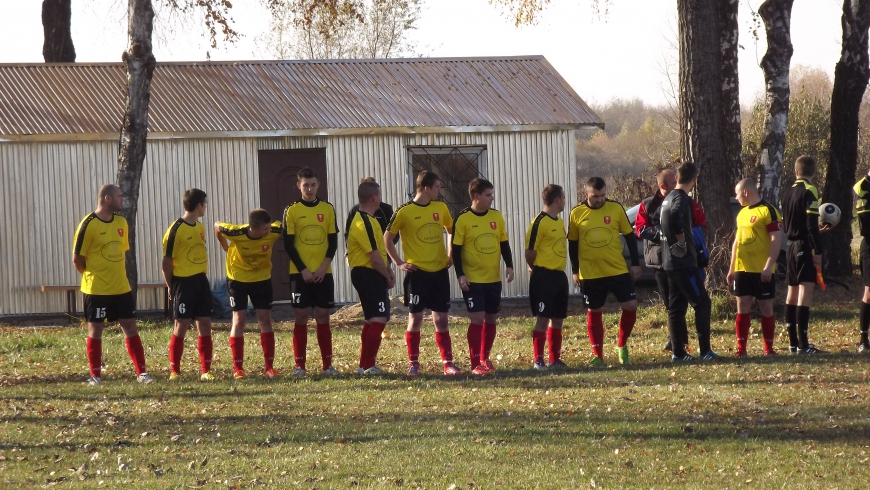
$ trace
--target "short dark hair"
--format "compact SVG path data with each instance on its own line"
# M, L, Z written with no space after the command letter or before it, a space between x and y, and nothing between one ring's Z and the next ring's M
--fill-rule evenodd
M206 201L207 195L204 191L196 188L192 188L185 191L183 198L183 206L185 210L189 212L193 212L198 206Z
M817 163L816 159L811 156L806 155L802 155L796 159L795 164L795 168L799 176L806 177L810 177L814 176L817 170Z
M441 180L439 176L435 173L428 170L424 170L417 176L416 183L416 190L419 191L425 188L434 186L436 182Z
M309 167L302 167L297 173L297 177L298 181L310 178L314 178L319 180L318 176L316 172L313 168Z
M604 179L600 177L590 177L586 182L585 186L590 187L596 190L601 190L606 187L606 183Z
M541 195L545 205L551 205L558 198L563 196L564 192L563 188L559 185L555 184L550 184L544 188Z
M119 187L113 184L105 184L101 186L98 192L98 202L102 202L106 197L112 195Z
M471 199L473 199L474 194L481 194L490 189L494 189L494 185L486 179L480 178L474 178L469 184L468 192Z
M691 183L698 175L698 169L696 165L692 163L688 162L683 164L678 168L677 173L678 179L678 183L683 185Z
M376 180L374 177L370 176L366 176L361 179L360 183L367 182L376 182Z
M271 223L272 221L270 214L265 209L259 208L250 212L249 216L249 220L248 224L253 227Z
M377 195L380 191L380 185L373 181L362 181L358 187L358 195L359 203L361 204L370 200L373 196Z

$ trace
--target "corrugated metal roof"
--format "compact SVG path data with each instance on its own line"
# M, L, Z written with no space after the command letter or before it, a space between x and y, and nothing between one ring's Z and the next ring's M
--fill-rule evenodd
M152 136L176 137L193 134L230 135L285 135L433 131L493 131L600 126L604 124L542 56L487 58L430 58L416 59L203 62L158 63L152 83L149 129ZM122 63L0 64L0 139L56 139L100 137L117 137L123 112L126 73Z

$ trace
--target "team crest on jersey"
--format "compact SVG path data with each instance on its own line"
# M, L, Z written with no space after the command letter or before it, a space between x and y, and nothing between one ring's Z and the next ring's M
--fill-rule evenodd
M495 222L490 222L489 224L491 229L496 230L497 228L497 223Z
M262 252L264 252L264 253L268 251L268 247L270 246L266 245L262 245L261 250L262 248Z
M435 221L439 221L440 218L439 213L433 213L433 220Z
M317 214L317 219L319 222L323 222L324 220L324 214Z
M603 220L605 224L610 224L611 222L611 217L609 216L605 216Z
M124 230L122 229L117 229L117 232L121 238L122 237L124 236Z
M757 219L757 216L751 216L750 219L750 223L755 223Z

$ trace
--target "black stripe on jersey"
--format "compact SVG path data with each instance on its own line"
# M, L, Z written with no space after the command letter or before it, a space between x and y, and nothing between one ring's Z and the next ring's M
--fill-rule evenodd
M458 228L459 219L465 214L470 213L474 214L470 207L467 207L459 212L456 218L455 218L453 226L454 232L451 236L451 246L454 243L456 236L455 230L459 229Z
M377 243L370 220L370 216L366 213L361 211L357 211L360 215L364 224L373 252L374 251L378 250Z
M273 233L278 234L282 234L283 230L281 226L270 226L270 232Z
M172 225L170 230L165 253L163 257L172 257L174 248L174 244L176 237L177 231L183 222L182 218L178 218Z
M529 239L528 250L535 250L535 243L537 236L540 223L547 214L542 211L536 218L533 224Z
M394 210L393 216L390 219L388 223L387 227L388 231L392 226L395 219L401 209L414 203L412 202L414 201L408 201L407 203L403 204Z
M223 234L227 236L238 236L246 234L247 228L234 229L230 229L220 226L219 231Z
M770 216L771 223L777 222L781 221L778 218L777 214L777 210L772 205L767 202L763 200L758 204L765 206L769 212Z
M334 226L334 232L333 230L334 235L339 233L337 215L335 211L334 207L331 203L327 201L322 201L329 205L332 209Z
M81 224L77 233L77 238L74 250L74 254L79 255L82 247L87 226L93 219L97 218L96 213L90 213Z

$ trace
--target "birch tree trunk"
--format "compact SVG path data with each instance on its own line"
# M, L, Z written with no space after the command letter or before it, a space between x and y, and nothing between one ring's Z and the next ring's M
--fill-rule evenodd
M700 172L697 195L710 223L707 236L711 251L710 279L717 283L723 281L734 228L729 202L741 164L740 124L736 56L737 45L736 0L678 0L680 132L681 161L696 163Z
M141 178L146 151L147 123L150 98L150 86L156 62L152 52L152 28L154 13L150 0L129 0L128 15L128 49L123 53L122 58L127 70L127 88L125 104L125 112L120 133L117 180L124 199L121 214L128 220L130 248L126 255L126 268L129 281L135 296L138 282L137 263L136 255L137 245L136 221Z
M868 54L868 29L870 25L870 0L844 0L841 22L843 33L842 38L841 57L836 66L831 106L831 129L830 148L824 192L824 200L838 205L842 211L841 224L825 235L827 240L824 256L825 273L835 276L847 276L852 274L851 247L852 233L850 224L853 214L852 186L854 185L857 160L859 117L861 101L870 79L870 58Z
M783 176L783 159L788 124L790 89L789 81L790 71L790 62L793 52L790 36L790 19L794 0L767 0L760 6L758 11L764 21L767 41L767 50L761 61L761 66L764 73L766 92L766 104L760 151L760 163L761 167L760 190L761 197L771 204L779 205Z
M739 0L720 0L720 44L722 60L722 115L724 134L724 143L725 151L719 161L726 166L728 178L724 186L720 191L725 192L729 198L733 193L733 187L743 176L742 134L739 92L738 59L738 35L739 31L738 16ZM727 210L730 217L730 204Z
M42 20L44 35L43 56L45 62L75 62L76 55L71 34L71 0L42 0Z

